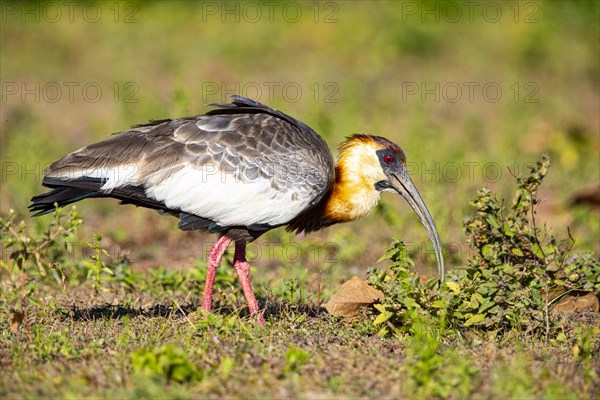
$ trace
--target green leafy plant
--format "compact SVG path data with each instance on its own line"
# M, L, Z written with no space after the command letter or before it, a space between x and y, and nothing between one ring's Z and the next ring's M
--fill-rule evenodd
M66 279L63 266L69 259L70 252L69 245L73 240L76 231L82 222L74 206L66 216L62 209L57 209L51 222L42 234L31 233L23 220L17 224L15 220L15 212L11 210L6 218L0 217L0 240L2 244L2 256L0 260L0 286L5 295L2 299L1 309L10 311L11 330L15 330L23 322L27 323L26 307L30 303L39 304L36 292L39 288L40 280L49 276L64 286Z
M131 267L131 264L126 260L118 260L114 267L113 273L114 273L113 279L129 292L138 291L144 291L147 285L142 274L138 272L134 272Z
M426 319L434 318L443 325L446 317L447 302L444 297L434 301L432 290L436 279L431 279L424 284L420 284L420 275L411 268L414 264L408 255L407 249L403 242L395 240L388 252L378 261L388 260L392 261L389 271L371 271L368 280L370 284L384 293L384 302L375 305L378 315L373 322L375 326L381 326L379 335L404 332L415 333L415 329L424 324Z
M131 365L135 374L144 375L153 379L172 381L181 383L202 380L204 376L203 371L198 369L192 362L188 360L181 348L170 345L166 345L153 349L140 349L134 352L131 357Z
M114 276L114 273L103 260L105 256L109 257L109 253L105 250L101 244L101 235L94 235L94 241L87 245L94 250L94 254L90 256L90 260L86 260L82 263L88 270L87 279L91 280L93 289L96 294L101 290L108 291L108 288L102 287L104 279L103 273L110 276Z
M309 357L309 353L304 350L300 348L295 346L291 346L286 352L284 356L285 361L284 372L287 373L291 373L298 372L301 367L308 361Z
M554 283L557 287L567 291L579 291L592 292L596 294L600 294L600 259L596 258L590 253L578 255L566 259L564 263L564 269L554 278Z
M153 285L153 286L161 288L163 292L171 294L179 290L185 285L187 281L186 276L184 272L179 270L168 270L163 267L155 268L149 271Z
M577 336L577 341L572 350L574 358L580 363L583 368L584 376L587 384L591 383L598 378L598 373L593 367L593 359L600 351L600 326L595 327L577 328L575 332Z
M536 206L539 202L537 191L550 166L550 159L545 156L532 167L527 175L516 177L517 189L511 205L507 207L486 189L481 189L471 204L477 209L476 214L465 222L467 238L474 252L474 257L468 261L468 266L455 274L454 293L465 301L455 302L454 316L463 321L486 328L504 330L515 328L533 331L544 331L548 337L550 325L548 312L551 305L550 293L587 287L592 291L599 283L600 271L597 260L587 255L568 258L572 245L572 240L559 241L545 229L539 228L536 221Z
M411 330L424 319L441 327L467 328L472 326L483 330L504 332L515 329L532 333L544 333L549 338L552 321L549 315L550 308L561 295L578 289L599 294L600 274L599 260L588 254L570 257L572 240L559 241L545 229L539 229L536 220L535 207L538 202L537 191L550 165L549 159L545 157L530 168L529 174L517 178L516 195L508 208L487 189L481 189L471 203L476 209L476 214L465 221L466 234L474 255L465 266L452 271L447 279L439 285L434 278L421 284L418 274L411 269L412 263L402 242L396 241L383 258L391 260L390 272L375 271L369 278L371 284L384 292L384 301L376 307L378 313L373 324L382 326L381 334Z
M419 398L431 398L466 397L473 391L476 386L474 379L478 372L473 360L468 357L459 355L454 349L443 349L441 341L434 327L420 323L409 343L406 353L407 361L402 368L408 377L406 384L410 393Z
M84 352L80 349L76 348L73 344L72 340L69 339L71 333L68 328L63 329L55 332L48 332L43 325L35 325L32 330L32 347L37 356L43 361L47 361L59 357L63 357L67 359L75 359L81 357Z

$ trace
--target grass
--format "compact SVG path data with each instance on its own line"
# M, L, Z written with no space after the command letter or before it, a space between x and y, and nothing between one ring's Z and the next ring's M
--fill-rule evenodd
M153 299L150 307L111 306L104 303L84 300L88 292L57 297L55 306L36 310L31 332L24 330L16 334L3 331L2 344L3 359L8 360L3 378L3 397L49 397L81 396L122 397L325 397L461 397L465 396L532 397L591 397L598 391L597 360L573 356L570 339L550 346L531 337L515 333L498 342L483 339L478 335L461 338L430 337L426 335L378 338L369 323L348 324L317 311L287 304L270 317L264 330L236 314L218 314L203 321L192 312L198 303L185 303L182 295ZM577 328L590 335L588 326L598 323L597 314L578 316L561 326L567 332ZM122 295L118 304L135 303L137 299ZM588 345L584 350L593 355L598 350ZM183 371L175 372L173 366Z
M217 278L216 314L205 317L197 310L211 235L177 231L175 220L106 200L85 201L58 217L31 218L25 209L31 196L40 192L43 167L64 154L138 122L205 112L205 103L225 101L229 91L248 95L297 117L320 132L333 149L345 136L358 132L381 134L399 143L407 154L411 174L439 228L449 267L473 269L474 259L495 273L486 282L498 282L502 261L492 248L471 248L462 222L477 213L469 203L484 186L500 198L512 199L515 189L509 167L519 176L545 152L553 163L537 195L536 227L558 238L574 238L569 254L592 253L588 260L597 261L600 254L600 216L595 205L573 202L580 192L598 188L600 151L600 69L597 45L600 9L597 1L499 3L502 17L493 23L477 7L470 22L465 4L459 22L445 20L454 2L429 2L435 13L423 16L420 2L349 2L277 2L271 22L265 9L257 22L241 11L225 16L219 2L175 3L98 3L102 16L94 24L83 17L84 4L75 5L72 21L66 9L57 21L48 21L42 3L31 3L32 13L21 14L25 4L14 2L2 9L0 68L3 96L0 123L0 215L6 228L12 208L11 233L4 227L0 299L0 396L10 398L53 397L116 397L439 398L595 398L600 394L598 312L578 313L565 318L553 314L550 334L530 330L519 321L501 330L491 313L477 323L464 322L480 313L454 319L451 323L426 329L417 314L392 318L398 329L381 337L377 310L366 311L363 320L352 323L327 315L320 307L351 275L366 276L395 239L402 239L416 271L429 273L436 268L426 233L403 202L385 194L378 208L362 221L330 228L301 240L281 230L270 231L250 247L253 281L267 315L267 326L261 330L247 317L243 297L227 256ZM526 253L510 256L540 277L536 258ZM487 83L503 89L501 99L492 102L481 90ZM281 13L286 4L301 7L302 17L292 21ZM102 88L97 102L81 90L86 85ZM496 244L505 240L501 230L484 237ZM462 307L464 291L452 298L452 310ZM54 102L51 95L53 81L64 89ZM468 96L468 82L476 85L472 102ZM562 284L576 286L581 278L567 279ZM76 83L72 100L65 84ZM453 101L455 87L462 88L462 96Z

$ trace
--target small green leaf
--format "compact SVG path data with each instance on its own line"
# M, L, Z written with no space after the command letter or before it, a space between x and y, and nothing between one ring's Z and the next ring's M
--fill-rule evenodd
M390 307L390 305L388 304L373 304L374 308L382 313L385 312L387 312L388 307Z
M482 247L482 255L485 257L490 257L494 255L495 255L496 251L495 246L491 245L492 244L488 244Z
M456 294L460 294L461 291L460 286L458 283L452 281L449 281L445 282L448 287L449 288Z
M479 323L485 319L485 315L483 314L477 314L467 319L469 320L465 321L464 326L467 327Z
M500 226L500 225L494 216L495 215L489 214L488 214L486 218L486 222L488 222L488 224L494 228L499 228Z
M228 376L235 366L235 362L232 358L228 357L226 357L221 360L221 362L219 366L219 371L222 375L227 376Z
M448 306L448 304L444 301L440 300L436 300L432 302L431 306L435 308L441 309L443 308L447 308Z
M388 311L386 311L378 316L373 322L374 325L378 325L385 322L390 319L393 315L393 313Z

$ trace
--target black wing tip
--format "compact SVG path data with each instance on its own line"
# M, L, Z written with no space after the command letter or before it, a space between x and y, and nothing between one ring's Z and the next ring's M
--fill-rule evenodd
M31 202L32 202L28 207L29 212L36 213L32 215L35 217L51 213L57 209L61 208L78 201L94 196L94 192L68 190L63 188L57 188L40 195L32 197Z
M131 126L131 128L139 128L146 127L155 126L172 121L172 119L160 119L156 120L148 120L150 121L146 123L136 124Z
M264 104L250 98L235 94L230 95L231 103L211 103L206 105L210 107L215 107L219 109L244 108L257 108L272 111L274 110Z
M52 202L47 198L58 191L55 189L48 192L35 196L31 197L31 204L28 205L28 211L34 213L32 217L35 217L51 213L60 207L57 201Z
M287 121L301 130L307 132L307 131L316 134L313 129L302 122L290 116L283 112L270 107L264 104L249 98L238 95L229 95L232 99L231 103L218 104L216 103L208 104L208 106L217 107L204 114L209 116L227 114L256 114L265 113Z
M225 113L229 113L233 110L244 112L256 113L259 112L265 112L274 114L280 117L284 114L260 102L250 98L235 94L229 95L231 102L229 103L211 103L206 105L209 107L214 107L215 109L209 111L204 115L212 115ZM158 119L156 120L151 120L146 123L136 124L131 126L131 129L156 126L173 121L173 119ZM288 118L292 117L286 116Z
M54 206L44 207L37 205L29 205L28 208L29 212L36 213L31 216L34 217L42 216L48 214L49 214L61 207L59 207Z
M262 103L250 98L234 94L235 95L229 95L232 100L232 104L234 104L238 106L247 106L265 108L270 108Z
M62 178L51 177L45 176L41 184L53 190L31 197L31 203L28 207L29 212L38 212L32 216L35 217L51 213L58 208L61 208L84 199L97 196L97 191L89 186L85 187L78 187L78 185L84 185L101 186L105 180L98 178L88 178L84 177L70 180Z

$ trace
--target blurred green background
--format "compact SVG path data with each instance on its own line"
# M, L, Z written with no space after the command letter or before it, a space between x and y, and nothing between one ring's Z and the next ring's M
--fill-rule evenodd
M206 103L227 101L227 95L235 93L252 97L304 121L322 135L333 149L348 135L359 132L383 135L398 143L406 152L413 178L434 217L444 243L453 249L448 258L451 265L461 264L469 257L461 221L472 211L467 201L483 186L490 187L501 196L510 196L514 184L508 166L521 173L544 152L551 155L553 165L543 187L538 221L546 222L556 236L565 237L569 226L577 249L600 252L600 217L597 205L571 205L574 197L583 190L597 194L600 177L600 68L599 64L600 10L599 1L537 1L429 2L409 1L285 2L160 1L152 2L61 3L7 2L2 3L1 58L2 103L0 133L2 168L0 203L3 216L11 208L40 228L48 222L41 218L32 221L26 210L30 197L41 192L42 168L66 153L147 120L199 114L208 110ZM416 216L397 196L385 195L377 211L360 222L333 227L309 238L301 245L333 243L337 249L334 263L323 263L324 256L303 258L300 267L310 281L311 274L329 268L336 279L362 273L386 250L393 236L412 243L416 264L434 266L430 243ZM176 221L147 210L116 206L116 201L92 200L78 204L89 232L102 232L110 243L137 243L137 265L142 268L160 265L189 266L191 257L205 257L206 245L215 238L177 232ZM284 262L285 253L259 262L265 269L263 279L279 280L277 266ZM262 237L259 244L284 242L295 239L279 230Z

